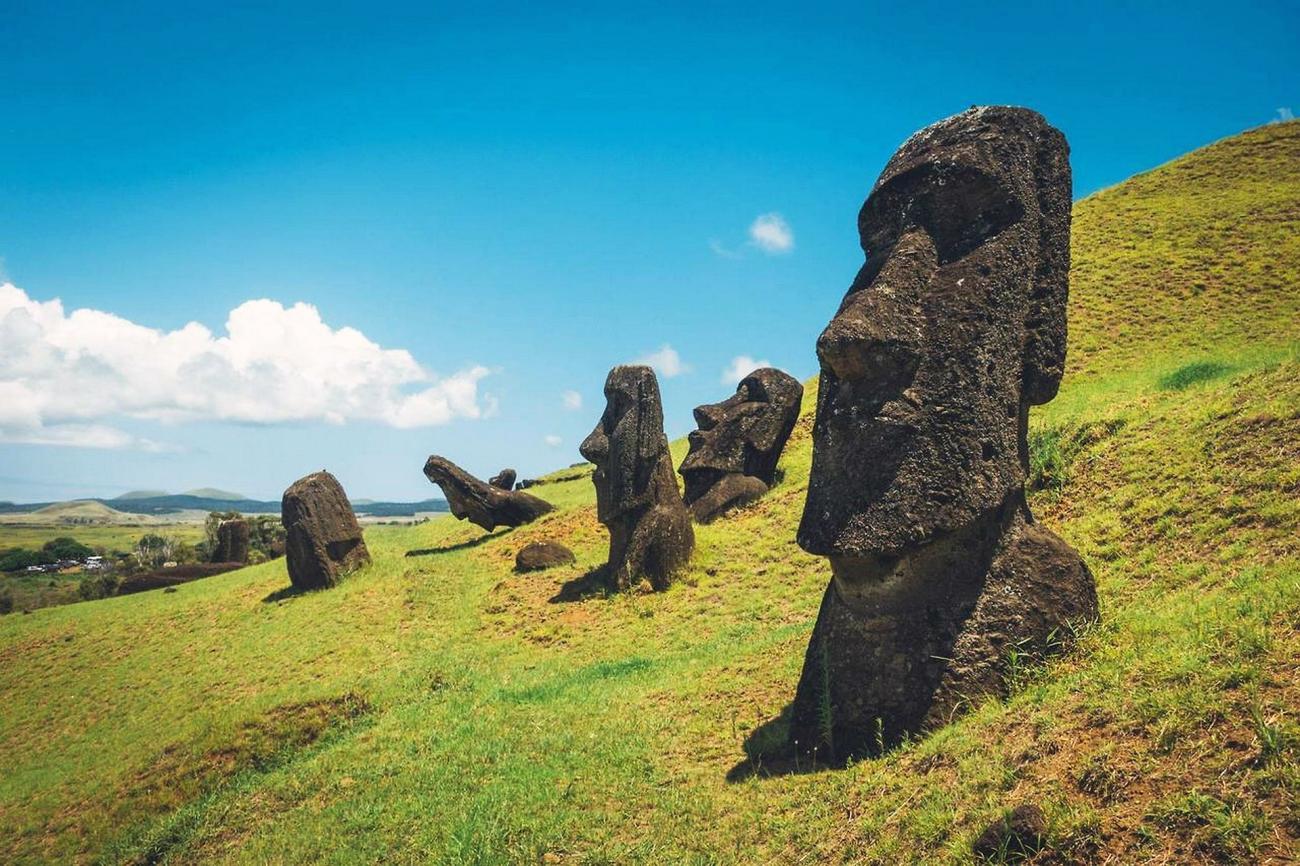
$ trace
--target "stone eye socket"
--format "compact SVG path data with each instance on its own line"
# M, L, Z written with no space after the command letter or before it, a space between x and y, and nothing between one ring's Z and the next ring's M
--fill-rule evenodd
M906 230L916 227L923 228L932 239L941 265L961 259L1009 227L1019 222L1024 214L1024 207L1012 190L996 177L970 167L927 164L896 176L874 192L865 205L860 216L860 228L868 257L889 251Z

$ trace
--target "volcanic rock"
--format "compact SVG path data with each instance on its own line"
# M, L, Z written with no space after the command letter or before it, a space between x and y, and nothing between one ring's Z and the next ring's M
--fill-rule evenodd
M563 565L571 564L576 561L573 552L563 545L552 541L533 542L519 550L516 556L515 572L527 572L543 570Z
M316 589L332 586L343 576L370 562L370 557L360 528L345 492L335 477L323 470L299 479L286 490L282 498L282 522L286 532L285 542L288 572L293 586L298 589Z
M1085 564L1065 542L1035 522L1025 502L1028 409L1055 396L1064 364L1069 263L1070 173L1066 140L1038 114L1023 108L974 108L918 132L890 160L859 215L859 234L867 259L817 345L821 374L813 436L813 466L797 542L810 553L829 557L832 574L810 642L792 712L790 738L799 750L817 749L831 760L880 751L910 734L942 724L983 695L1004 693L1008 655L1037 656L1068 644L1073 626L1098 616L1094 582Z
M250 539L250 528L246 520L237 518L221 521L217 527L215 543L210 560L217 563L245 563L248 558Z
M693 411L698 428L689 435L690 449L680 468L685 487L683 499L698 522L706 524L726 510L748 503L762 496L774 482L777 464L798 417L803 393L803 386L790 375L773 368L762 368L751 373L738 384L735 394L720 403L701 405Z
M488 483L492 486L501 489L509 491L514 488L516 476L516 471L511 468L505 468L498 474L490 478Z
M458 519L467 520L489 531L499 526L516 527L530 522L553 509L552 505L530 494L504 489L481 481L443 457L431 455L425 464L424 473L431 482L440 486L448 502L451 513Z
M658 383L650 366L639 366L617 366L609 372L604 389L607 405L598 425L580 446L581 455L596 466L592 479L596 490L598 519L610 532L610 551L604 577L613 589L627 589L646 579L655 590L665 589L689 558L695 542L691 520L678 489L663 425L663 416Z

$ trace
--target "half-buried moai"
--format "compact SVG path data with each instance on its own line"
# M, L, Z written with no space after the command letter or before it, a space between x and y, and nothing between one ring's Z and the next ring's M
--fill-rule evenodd
M773 368L761 368L750 373L738 385L735 394L720 403L699 406L693 411L698 428L689 435L690 449L680 468L685 488L683 498L696 521L707 524L728 509L752 502L765 494L774 482L778 461L798 418L804 388L793 376Z
M334 476L323 470L299 479L286 490L282 498L282 522L286 532L286 554L289 576L294 587L300 589L317 589L332 586L343 576L370 562L370 557L352 507L342 487Z
M604 389L607 405L598 425L579 447L582 456L596 465L593 478L597 499L597 516L611 534L606 578L611 588L626 589L647 581L654 590L664 590L689 557L695 543L692 522L679 491L664 430L660 393L653 370L647 366L617 366L610 371Z
M250 527L245 519L233 518L219 522L216 532L215 544L210 558L212 562L236 562L243 563L247 561L250 543Z
M516 527L531 522L554 508L551 504L535 496L486 483L473 476L445 458L432 454L425 464L424 473L429 480L441 488L448 502L451 512L456 518L469 521L491 532L498 526Z
M835 761L889 747L905 735L938 726L982 696L1004 692L1009 659L1052 652L1070 639L1073 627L1098 616L1093 578L1079 556L1059 537L1034 522L1025 500L1028 410L1055 397L1065 361L1071 189L1067 142L1040 115L1024 108L973 108L926 128L909 139L891 159L860 212L858 228L867 260L817 344L821 375L814 429L813 467L797 542L810 553L829 557L832 574L808 648L791 718L791 744Z

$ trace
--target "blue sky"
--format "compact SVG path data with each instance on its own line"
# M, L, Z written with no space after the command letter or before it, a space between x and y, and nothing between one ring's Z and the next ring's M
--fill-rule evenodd
M737 357L767 361L804 378L817 371L813 344L860 263L855 213L890 153L914 130L975 103L1033 106L1068 135L1079 197L1207 143L1300 109L1300 16L1294 4L1022 5L986 12L923 4L609 4L605 6L309 4L269 11L239 5L7 3L0 19L0 97L6 129L0 144L0 283L12 282L0 354L0 499L26 501L215 485L270 499L301 474L327 466L355 497L413 499L437 494L419 470L431 451L484 476L510 464L529 476L580 460L575 447L601 413L607 368L672 347L682 371L660 377L670 437L690 431L690 407L728 394L722 375ZM163 337L193 321L207 329Z

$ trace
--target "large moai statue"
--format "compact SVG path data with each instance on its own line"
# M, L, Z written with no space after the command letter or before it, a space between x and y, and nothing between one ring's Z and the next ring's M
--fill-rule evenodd
M778 461L798 418L804 389L795 377L774 368L761 368L750 373L738 385L735 394L720 403L701 405L693 411L698 428L688 436L690 449L679 470L684 480L684 500L697 522L708 523L728 509L751 502L762 496L774 482Z
M974 108L919 131L892 157L860 212L858 226L866 261L816 346L821 366L811 477L797 542L808 552L829 557L832 574L809 645L792 712L791 744L835 760L878 751L904 736L939 725L981 696L1003 693L1010 654L1047 654L1069 641L1074 625L1097 618L1097 600L1092 576L1080 557L1061 538L1035 523L1025 501L1028 408L1055 397L1065 362L1071 184L1067 141L1036 112L1014 107Z
M317 589L332 586L343 576L370 562L370 556L351 505L342 487L333 475L323 470L299 479L286 490L282 498L282 522L286 532L286 552L288 573L294 587L300 589Z
M425 463L424 472L429 481L441 487L451 512L457 519L469 521L490 532L498 526L516 527L531 522L554 508L551 504L535 496L491 483L485 483L445 458L432 454ZM507 471L513 484L513 470L506 470L492 480L501 480Z
M607 406L598 424L580 446L581 455L595 465L593 480L596 491L598 518L611 534L606 578L613 589L627 589L646 579L655 590L665 590L678 570L687 562L694 546L693 524L679 492L664 429L660 393L655 375L649 366L617 366L610 371L604 389Z

